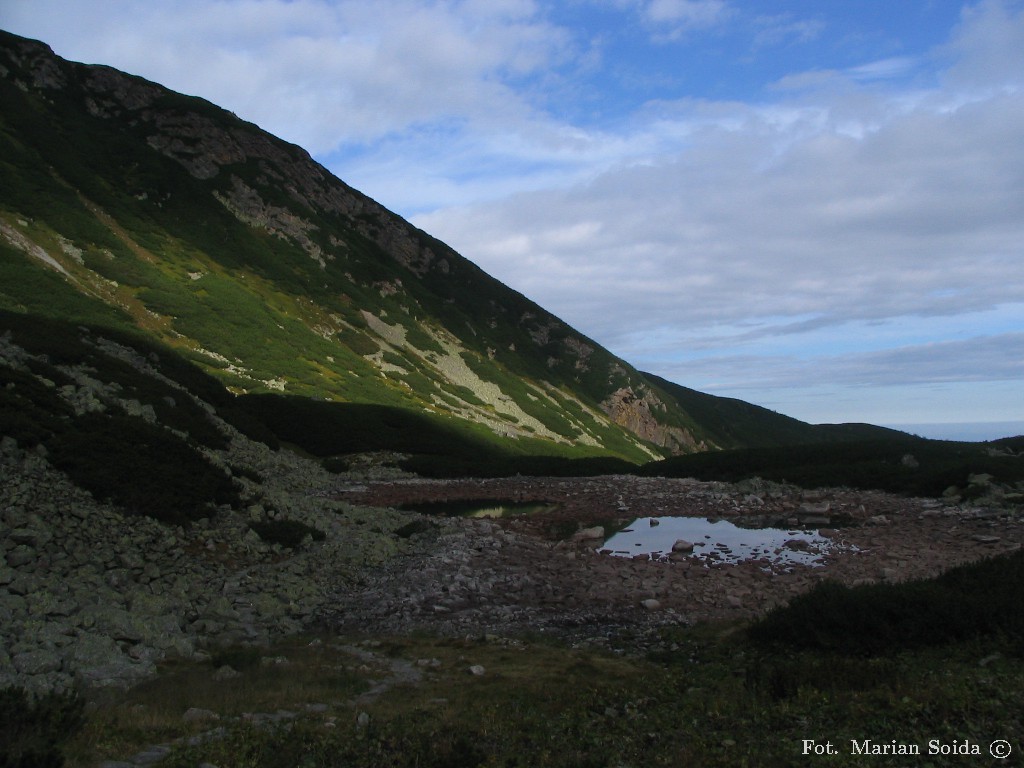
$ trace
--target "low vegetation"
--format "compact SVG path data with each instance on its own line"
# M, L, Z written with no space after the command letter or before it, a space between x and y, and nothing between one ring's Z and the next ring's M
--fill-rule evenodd
M279 519L260 522L254 522L250 524L250 528L255 531L264 542L270 544L276 544L286 548L293 549L301 545L304 540L308 537L315 541L323 541L327 535L322 531L310 525L294 520Z
M272 647L234 646L213 650L207 662L166 662L159 676L115 696L98 691L84 718L78 698L50 696L35 701L14 690L4 693L6 765L89 765L100 759L125 758L158 742L172 746L163 766L182 768L202 764L259 768L359 766L779 766L806 760L807 740L835 746L827 765L863 765L864 757L853 753L851 742L900 743L920 747L924 765L961 765L965 757L940 753L943 746L968 744L986 750L995 739L1016 740L1024 730L1024 624L1009 597L1024 589L1024 558L1019 553L951 570L935 580L888 586L875 592L824 587L752 624L705 624L616 637L617 651L572 648L544 636L443 638L426 635L364 639L325 635L294 638ZM997 615L965 632L962 617L988 611ZM906 766L906 756L875 755L871 765ZM884 623L905 612L905 617L875 640ZM220 679L211 673L227 666L238 675ZM936 590L942 600L920 599L926 588ZM995 598L984 594L997 583Z
M51 693L36 697L31 696L22 689L10 687L0 690L0 768L59 768L64 764L63 747L82 727L85 700L74 693Z
M884 583L849 587L826 581L807 593L794 599L786 608L773 611L751 629L751 637L764 644L842 653L853 656L871 656L928 646L936 646L981 638L1004 637L1019 653L1024 654L1024 552L1020 552L960 567L935 578L899 584Z
M42 447L53 465L98 499L115 503L130 514L146 515L170 524L184 524L209 514L211 505L238 503L237 490L223 470L211 464L200 452L199 447L223 448L228 442L206 413L186 392L165 382L172 377L193 391L218 403L230 397L216 382L170 353L136 337L107 328L98 331L69 323L0 312L0 332L28 354L20 368L0 365L4 385L0 390L0 434L11 436L24 448ZM150 366L165 378L144 373L117 355L134 355L142 366ZM121 352L107 353L104 344L112 344Z
M898 438L729 450L674 457L645 465L640 471L645 474L732 482L755 476L778 482L787 482L810 488L836 486L883 490L899 494L926 497L940 497L946 492L969 498L985 493L985 485L971 479L985 475L1011 489L1024 503L1024 456L1014 440L996 441L989 444L929 440L906 435Z

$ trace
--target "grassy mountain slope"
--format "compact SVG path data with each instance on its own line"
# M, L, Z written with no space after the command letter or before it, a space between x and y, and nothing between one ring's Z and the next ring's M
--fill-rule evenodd
M210 373L237 395L277 394L396 409L443 421L472 444L498 445L500 455L614 456L635 462L719 448L806 442L816 428L738 401L711 397L639 372L520 294L504 286L457 253L331 175L304 151L209 103L112 69L65 62L43 44L0 32L0 278L0 309L144 332Z
M0 215L1 269L18 279L4 282L0 307L58 317L93 319L116 307L119 323L129 323L162 340L219 377L236 392L282 392L348 402L407 407L484 425L496 434L519 439L534 438L581 453L612 453L636 460L698 447L702 439L685 413L669 399L663 403L642 375L532 302L498 282L444 245L330 175L303 151L210 104L111 69L63 62L42 44L5 34L0 37L0 92L5 106L0 121ZM54 271L90 301L55 302L47 286Z

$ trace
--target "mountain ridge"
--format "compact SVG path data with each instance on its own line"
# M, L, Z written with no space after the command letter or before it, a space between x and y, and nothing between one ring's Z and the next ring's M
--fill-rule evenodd
M0 34L0 86L9 107L0 124L0 166L11 181L0 194L0 236L9 269L22 277L15 292L0 289L0 307L65 312L65 307L46 307L47 294L36 294L18 257L59 274L95 305L83 314L106 312L173 347L238 393L271 392L411 409L486 428L499 437L529 446L525 451L617 456L635 461L731 446L729 435L703 425L672 393L678 385L642 373L445 245L331 174L305 151L202 99L182 95L114 68L65 62L43 43ZM718 410L734 407L723 398Z

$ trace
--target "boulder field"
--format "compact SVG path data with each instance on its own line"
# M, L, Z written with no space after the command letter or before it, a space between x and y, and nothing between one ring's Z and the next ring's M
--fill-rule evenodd
M79 686L127 686L154 673L160 660L172 657L201 658L213 648L234 643L260 644L312 628L362 636L423 630L447 634L553 633L578 643L616 646L625 637L653 636L660 625L755 616L829 577L848 584L930 577L951 566L1019 548L1024 540L1024 524L1004 510L950 505L938 501L840 489L809 491L755 481L737 485L659 478L615 477L432 481L379 471L331 475L314 462L237 437L228 450L209 454L225 467L245 467L263 478L260 484L238 475L248 507L221 509L187 528L170 527L98 502L50 466L42 451L22 449L8 437L0 445L0 686L19 685L38 691ZM811 565L782 565L765 559L734 564L705 562L685 548L659 559L616 557L601 550L601 540L575 534L598 527L619 527L639 518L675 515L722 518L750 525L812 526L836 542ZM550 505L538 514L489 520L431 516L396 509L402 503L456 499L535 500ZM250 524L293 519L325 534L292 547L262 540Z

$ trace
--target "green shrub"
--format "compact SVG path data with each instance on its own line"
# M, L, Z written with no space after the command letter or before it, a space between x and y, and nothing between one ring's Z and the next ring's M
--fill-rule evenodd
M242 671L258 667L264 654L263 650L257 646L237 645L231 645L215 649L210 656L209 662L216 670L224 666L228 666L237 671Z
M766 696L775 701L794 698L804 691L816 691L826 693L857 691L896 687L904 683L901 666L888 657L868 659L811 653L795 654L758 654L746 664L745 687L752 692Z
M97 499L117 504L130 514L145 515L170 524L184 524L209 515L210 505L239 503L238 494L229 476L209 463L187 443L161 427L134 417L89 413L76 418L72 428L54 437L46 444L52 465L68 474L76 484L92 493Z
M416 535L436 530L437 525L430 520L418 519L410 522L402 526L395 530L395 535L400 538L407 539Z
M328 402L287 395L243 395L235 400L237 407L268 427L282 441L292 444L317 457L332 457L350 453L384 450L413 453L474 456L489 449L470 432L440 418L407 409L380 405Z
M336 334L337 339L354 353L361 356L372 355L378 352L380 349L379 345L365 333L356 330L348 329L344 329Z
M323 541L327 535L322 531L299 521L291 520L272 520L270 521L250 523L250 528L256 532L264 542L294 549L300 545L307 535L315 541Z
M846 655L871 656L983 637L1005 639L1018 648L1024 647L1024 602L1020 598L1024 585L1024 550L954 569L936 578L896 584L878 584L847 587L827 580L807 593L793 599L788 606L775 609L749 629L750 637L761 644L840 653Z
M856 441L717 451L670 458L650 463L641 468L641 474L733 482L756 476L768 480L793 483L805 487L840 486L882 490L913 496L939 496L951 485L966 487L971 474L989 473L1000 483L1013 483L1024 480L1024 464L1017 456L991 455L985 444L928 440L908 437L895 439ZM914 463L903 462L908 454L914 457Z
M34 698L21 688L10 687L0 690L0 768L59 768L65 764L61 746L79 730L83 722L84 701L75 693L50 693Z

